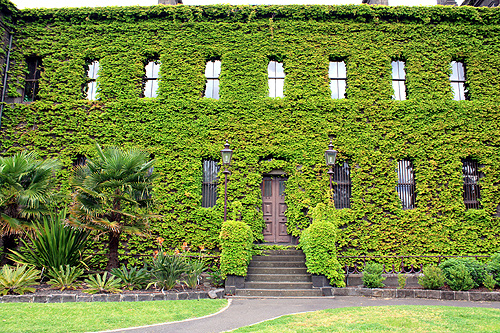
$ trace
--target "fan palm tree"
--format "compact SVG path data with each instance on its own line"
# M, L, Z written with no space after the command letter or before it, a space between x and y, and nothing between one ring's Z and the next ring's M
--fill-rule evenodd
M58 161L53 159L41 160L36 153L24 151L13 156L5 157L0 157L0 234L3 240L4 254L2 261L4 265L7 261L7 255L11 249L16 249L19 235L31 227L34 221L38 219L43 214L48 213L47 208L52 201L53 195L52 190L54 186L54 172L59 169L60 165Z
M147 214L151 201L151 191L153 176L153 166L154 160L150 160L147 153L137 149L124 150L114 147L103 149L96 143L97 154L95 158L88 159L86 163L75 168L71 179L71 183L75 190L74 197L74 202L70 210L69 223L74 226L99 231L108 235L108 270L118 267L118 249L121 233L143 235L149 228L148 219L152 216Z

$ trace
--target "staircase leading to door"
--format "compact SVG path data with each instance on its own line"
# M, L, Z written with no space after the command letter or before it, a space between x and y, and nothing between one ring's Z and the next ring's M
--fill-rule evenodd
M311 297L322 296L321 289L313 289L312 279L311 274L307 273L307 269L305 265L305 257L302 251L294 249L289 250L265 250L263 255L253 257L248 268L247 276L245 280L244 287L236 289L235 296L246 297L260 297L264 296L285 297Z

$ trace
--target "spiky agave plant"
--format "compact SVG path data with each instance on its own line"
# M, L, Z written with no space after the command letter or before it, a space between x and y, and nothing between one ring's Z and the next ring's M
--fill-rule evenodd
M6 265L0 270L0 295L14 294L18 294L22 295L27 292L34 292L36 288L30 287L31 285L35 284L40 272L33 267L29 267L28 265L13 267Z

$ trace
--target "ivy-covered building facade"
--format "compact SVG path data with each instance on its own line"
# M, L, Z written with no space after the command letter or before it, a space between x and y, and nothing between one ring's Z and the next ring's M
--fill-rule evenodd
M156 237L162 236L173 249L185 242L192 248L218 249L225 193L219 153L227 139L233 152L228 181L229 218L236 216L250 226L255 242L294 243L311 221L311 208L334 199L335 219L339 221L337 245L341 255L429 255L490 254L500 249L500 223L498 219L500 198L500 8L445 7L329 6L171 6L35 9L19 10L2 0L5 25L3 64L10 63L4 86L4 104L1 122L1 153L7 155L27 148L45 157L58 157L65 166L59 175L62 193L70 193L68 178L73 164L92 154L94 141L104 146L141 147L156 159L155 213L162 217L152 222L151 238L123 237L122 250L124 258L153 251ZM330 141L338 153L331 194L324 155ZM9 35L14 38L9 52Z

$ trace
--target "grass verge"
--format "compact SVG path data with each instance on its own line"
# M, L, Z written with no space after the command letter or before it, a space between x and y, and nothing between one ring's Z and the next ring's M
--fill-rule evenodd
M233 331L238 333L247 332L277 332L281 333L288 332L500 332L500 309L436 306L386 306L382 307L359 307L332 309L294 315L285 316L258 324L244 327Z
M154 324L204 316L218 311L227 305L227 300L220 299L214 300L197 300L161 301L148 302L72 303L50 304L26 303L6 303L0 304L0 329L1 333L22 332L83 332L107 330Z

